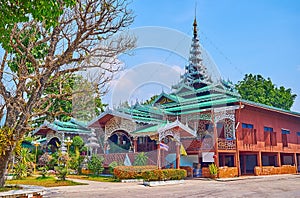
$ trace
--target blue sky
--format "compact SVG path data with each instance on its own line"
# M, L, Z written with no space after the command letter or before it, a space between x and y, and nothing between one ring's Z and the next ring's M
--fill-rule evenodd
M299 81L300 71L300 1L296 0L288 0L286 1L278 0L197 0L197 17L200 41L203 47L208 51L218 67L223 78L229 79L235 83L243 78L246 73L261 74L266 78L270 77L277 86L284 86L293 90L298 96L292 110L300 112L300 85ZM135 21L130 28L135 28L147 26L156 26L174 29L187 35L192 37L192 25L194 17L195 0L135 0L131 5L135 15ZM153 61L178 66L183 68L185 61L182 57L172 54L165 50L143 48L135 51L133 56L120 58L125 62L127 68L135 67L135 65ZM149 93L149 86L143 91L147 90ZM162 89L169 89L161 85ZM134 97L140 97L137 93ZM156 87L157 92L159 88Z

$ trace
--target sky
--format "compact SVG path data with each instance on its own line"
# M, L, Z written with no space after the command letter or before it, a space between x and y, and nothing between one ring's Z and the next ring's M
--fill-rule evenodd
M152 95L171 91L170 86L179 81L179 75L183 73L183 69L187 62L188 54L193 31L192 26L195 15L195 6L200 42L214 63L207 66L216 67L222 77L235 83L243 79L244 75L249 73L260 74L266 78L270 77L275 85L290 88L298 96L291 110L300 112L300 85L299 81L300 71L300 1L295 0L215 0L134 0L131 5L136 19L129 28L136 34L138 45L131 56L121 55L119 59L125 63L125 69L117 76L118 80L112 81L112 91L104 98L105 102L116 105L117 101L113 99L125 95L121 100L128 98L132 100L145 100Z

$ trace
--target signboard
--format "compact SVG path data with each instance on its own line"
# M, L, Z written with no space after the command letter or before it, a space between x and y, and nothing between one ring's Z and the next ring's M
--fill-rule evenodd
M214 152L202 152L202 162L214 162Z

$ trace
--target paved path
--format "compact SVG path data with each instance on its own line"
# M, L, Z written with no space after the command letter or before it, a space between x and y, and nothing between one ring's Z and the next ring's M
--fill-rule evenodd
M243 178L239 178L231 180L216 181L203 179L186 180L184 184L167 186L151 187L146 187L140 184L132 183L115 183L97 182L78 180L74 180L81 182L90 184L88 185L61 187L48 188L44 197L57 197L86 198L103 197L108 198L112 197L116 198L118 197L122 198L137 197L162 197L171 198L205 197L273 197L271 198L280 197L290 198L295 197L300 197L300 175L281 175L279 176L251 177Z

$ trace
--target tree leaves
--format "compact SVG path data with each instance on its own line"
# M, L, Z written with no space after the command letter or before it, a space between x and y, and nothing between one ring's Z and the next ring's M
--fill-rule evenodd
M243 80L238 82L236 85L236 88L243 99L267 105L272 106L283 109L288 110L291 108L297 95L292 93L291 89L290 88L286 89L285 87L281 86L279 88L274 85L270 78L265 79L264 77L260 75L246 74Z
M60 0L62 1L54 0L46 0L48 1L40 0L35 1L29 0L0 0L0 38L1 38L0 42L5 49L8 49L9 45L9 38L11 31L15 24L23 22L28 22L31 18L43 23L46 29L49 29L58 25L58 19L63 12L63 8L75 6L76 0Z
M14 138L13 137L13 130L8 128L9 127L2 127L4 128L0 128L0 156L3 155L12 148L13 148L13 146L15 142Z

